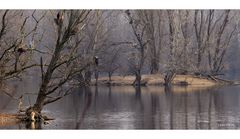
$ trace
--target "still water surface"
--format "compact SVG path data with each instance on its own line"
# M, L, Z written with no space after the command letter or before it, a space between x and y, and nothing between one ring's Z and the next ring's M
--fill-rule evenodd
M48 116L56 118L48 124L40 126L43 129L240 129L240 86L231 86L207 89L185 88L174 88L170 90L166 90L162 87L158 87L154 86L150 87L142 87L141 90L136 90L133 86L126 87L102 87L80 88L76 90L61 100L45 107L44 111ZM0 113L11 113L16 112L17 102L2 94L0 94ZM25 129L27 125L21 124L16 125L0 126L1 129ZM34 96L29 98L31 103L35 101ZM26 106L29 102L29 100L25 100Z

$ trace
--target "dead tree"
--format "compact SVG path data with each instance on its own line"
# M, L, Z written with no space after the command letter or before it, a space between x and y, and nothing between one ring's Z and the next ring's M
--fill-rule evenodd
M202 9L200 12L197 10L195 10L194 17L194 27L196 36L197 44L197 67L199 70L202 59L204 53L206 48L204 44L205 28L204 23L205 25L205 19L204 12Z
M163 11L159 10L160 11L152 10L137 10L136 13L137 15L135 20L136 20L146 28L145 30L146 36L145 34L146 38L145 39L149 41L148 46L148 54L147 52L150 62L150 73L153 74L159 72L159 61L160 57L161 45L163 35L162 34L163 30L162 25L163 19Z
M41 16L37 18L36 19L34 14L35 12L34 10L31 15L24 15L27 14L23 11L14 11L4 10L6 11L1 11L1 18L0 41L0 82L11 79L15 78L21 79L21 76L26 70L39 65L35 63L31 62L32 55L34 50L27 41L29 39L33 42L35 41L37 46L37 40L41 40L38 37L38 27L41 21L45 15L45 13L41 14ZM27 30L27 25L30 21L30 19L33 19L34 17L34 22L32 22L33 28L30 28L30 30Z
M121 47L119 48L120 47L111 46L113 47L109 47L109 49L104 53L103 60L102 71L107 73L108 74L109 82L110 84L112 80L112 78L111 78L114 72L119 69L120 65L119 61L118 61L121 54Z
M225 10L218 19L218 25L215 29L214 36L211 41L212 41L211 45L209 45L208 54L208 58L210 70L211 75L218 75L224 68L224 58L229 47L233 36L236 30L236 25L229 26L233 18L230 14L230 10Z
M133 33L133 35L135 38L136 43L133 43L132 47L136 50L136 52L135 56L130 58L131 59L132 59L130 63L130 68L132 73L133 72L134 73L136 78L133 84L133 85L140 86L141 84L141 73L144 63L146 57L145 54L145 50L147 45L149 41L150 40L147 40L145 36L146 30L146 24L142 24L137 18L135 19L136 14L131 14L129 10L126 10L125 12L128 18L129 22L130 25ZM132 63L133 62L135 63Z
M77 51L80 46L80 41L70 41L76 34L80 33L83 25L85 25L86 19L91 11L86 10L76 11L70 10L72 11L59 11L55 19L56 26L57 30L57 37L56 42L54 48L53 54L50 59L50 61L46 68L41 67L42 75L42 81L39 89L38 94L36 101L33 106L26 109L26 113L27 117L26 120L32 120L32 121L44 119L41 114L43 107L48 104L56 101L67 95L71 89L71 87L66 90L63 85L72 79L76 74L80 73L83 69L87 67L92 60L89 60L89 62L85 62L79 63L81 59L81 55L78 54Z
M170 86L172 82L174 75L177 69L177 61L176 57L177 53L177 42L179 41L177 28L176 17L175 12L177 11L168 10L167 13L168 17L169 33L169 52L169 60L165 78L164 77L165 83L163 83L167 86Z
M96 56L100 56L102 52L104 52L106 48L106 42L108 42L111 35L112 30L114 27L108 23L113 17L114 19L116 15L112 14L115 12L110 11L94 10L90 14L85 27L84 34L85 37L83 41L84 41L84 46L82 49L82 54L84 59L94 58ZM83 81L79 82L83 82L87 85L90 85L92 76L98 77L98 67L95 66L97 65L92 65L85 69L83 74L79 75Z
M208 64L210 68L210 70L209 74L214 75L214 74L218 74L224 67L223 66L223 59L225 55L231 41L232 36L233 37L236 26L235 25L229 26L229 24L233 18L234 17L230 17L230 10L221 11L209 10L202 10L200 11L196 10L194 16L194 25L197 43L197 67L199 71L200 67L200 66L204 56L208 56ZM205 70L206 72L206 67Z
M182 35L181 39L181 43L178 45L181 45L182 48L180 49L179 60L179 73L177 74L186 74L190 73L193 69L193 55L191 49L192 51L192 47L193 41L192 43L193 38L192 31L193 28L191 14L192 11L188 10L179 10L178 12L180 28L180 31Z

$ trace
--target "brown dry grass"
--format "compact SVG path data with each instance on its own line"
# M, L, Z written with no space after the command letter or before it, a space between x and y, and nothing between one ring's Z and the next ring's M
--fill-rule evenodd
M197 77L192 75L176 75L176 76L173 81L173 85L176 85L180 83L181 82L187 82L189 86L200 87L208 87L213 86L218 84L214 81L210 79ZM142 77L142 81L147 82L147 85L163 85L164 81L164 79L163 75L159 74L155 74L153 75L143 75ZM133 76L112 76L112 80L111 84L114 85L132 85L133 81L134 83L135 77ZM105 85L109 83L108 78L109 77L102 77L98 79L100 85ZM95 81L96 80L91 81L94 83Z
M19 119L18 119L16 114L0 114L0 126L7 126L16 125L19 121Z

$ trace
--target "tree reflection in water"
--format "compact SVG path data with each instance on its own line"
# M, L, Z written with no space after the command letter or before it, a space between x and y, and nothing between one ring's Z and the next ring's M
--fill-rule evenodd
M92 93L90 88L88 87L84 87L82 88L81 88L85 96L84 101L83 111L80 117L78 122L76 124L76 129L79 129L80 128L86 114L91 105L92 101ZM96 90L97 92L97 89Z
M42 129L42 122L26 122L25 125L26 129Z
M49 125L28 123L27 124L21 123L14 125L2 125L0 128L15 129L69 129L235 129L240 128L240 113L239 109L240 105L240 92L239 94L240 87L213 88L201 90L198 89L192 90L188 87L184 88L166 88L155 86L137 88L130 86L115 86L107 87L100 86L96 87L92 87L78 88L68 96L58 102L49 105L44 111L51 117L53 117L57 120L51 121ZM17 103L12 104L11 101L2 111L11 111L16 107ZM5 105L8 101L0 101L1 106Z

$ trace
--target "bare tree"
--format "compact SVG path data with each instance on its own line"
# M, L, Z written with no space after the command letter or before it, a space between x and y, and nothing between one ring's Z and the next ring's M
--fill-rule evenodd
M205 25L204 27L205 21L204 12L202 9L200 12L197 10L195 10L194 17L194 25L196 37L197 45L197 67L199 70L202 59L204 53L206 48L204 44L204 39L206 38L204 38L206 34L205 33Z
M136 10L137 17L138 18L134 20L137 20L141 23L139 24L145 25L146 31L145 30L146 36L145 40L149 40L148 47L148 51L150 62L150 72L151 74L156 73L159 71L159 63L161 46L162 34L162 17L163 11L149 10L138 10L137 12Z
M46 68L43 67L43 61L41 57L40 64L41 62L42 81L39 89L37 98L35 104L26 109L27 120L40 120L43 118L41 112L44 106L50 103L52 103L60 99L64 96L68 94L71 89L71 87L66 90L63 85L73 78L76 74L80 73L85 68L92 62L92 60L84 61L80 61L82 56L77 53L80 46L81 41L74 41L73 37L77 34L81 33L82 29L85 24L86 19L91 11L85 10L78 10L74 11L72 10L70 11L59 11L55 19L54 19L57 30L57 36L55 44L53 53L48 64Z
M45 13L44 13L39 17L35 17L35 11L34 11L29 15L28 13L21 11L14 11L4 10L6 11L1 11L1 19L0 42L0 51L1 49L0 56L0 81L2 84L2 81L14 78L20 78L20 76L23 72L32 67L37 66L38 66L36 63L32 63L31 60L32 55L34 50L35 50L35 46L41 38L38 37L39 34L37 33L39 24L45 15ZM28 23L33 17L34 19L33 23L33 28L30 28L30 29L26 27ZM31 43L28 43L28 39L31 42L35 42L35 44Z
M119 69L120 65L119 60L118 62L121 52L121 46L120 48L118 47L109 47L112 49L107 49L109 50L105 53L104 54L103 58L102 59L103 62L102 69L104 72L107 72L109 79L110 84L112 80L111 78L114 72Z
M226 54L226 52L230 46L231 41L234 34L236 30L236 24L231 25L231 26L232 27L228 28L230 24L233 19L233 16L230 15L230 10L225 10L221 15L216 22L218 26L215 28L214 33L214 37L210 38L213 39L210 41L212 41L209 46L208 53L209 66L211 71L210 71L212 75L218 75L224 68L224 63L223 61Z
M173 79L176 73L177 67L177 62L176 58L177 50L177 45L179 40L178 39L178 33L176 20L176 16L175 12L177 11L168 10L167 13L168 17L169 33L169 59L168 66L166 72L165 78L164 78L166 87L167 86L170 86Z
M182 74L186 74L190 72L193 68L193 62L192 49L193 41L192 43L193 38L192 31L193 28L191 14L192 11L188 10L179 10L178 13L179 17L180 31L182 35L181 50L179 58L180 63L179 65L180 73Z
M230 19L230 10L226 10L222 12L221 11L209 10L200 10L202 11L195 10L194 19L194 26L196 35L197 45L197 67L199 71L200 67L203 57L207 55L208 59L208 63L210 68L210 74L215 75L213 74L218 74L223 68L223 59L227 49L228 48L235 30L236 26L234 25L228 28L229 21L230 23L232 19L231 17ZM206 72L206 67L205 70Z
M0 87L1 93L5 94L12 99L19 102L18 109L20 112L22 109L22 96L17 96L16 91L16 86L12 84L9 84L9 81L22 81L27 74L27 72L34 67L39 66L40 65L33 61L34 54L37 50L36 46L41 42L42 38L42 34L39 28L42 21L46 14L46 11L43 11L36 15L36 10L32 11L22 11L18 10L16 11L5 10L0 12L1 17L0 54Z
M151 74L158 73L159 71L159 67L161 51L162 47L163 33L163 22L164 18L163 13L165 13L161 10L137 10L133 13L137 16L134 16L134 20L138 22L138 24L139 24L145 27L144 31L145 35L144 38L147 42L148 40L147 49L146 56L147 56L149 60L149 64L150 72Z
M129 20L129 23L131 27L133 34L134 38L135 37L134 41L136 41L136 43L133 43L132 47L136 50L129 59L130 65L129 64L131 72L133 72L134 73L136 78L133 84L139 86L141 85L141 71L143 67L144 63L146 57L145 52L146 47L149 41L150 40L147 40L145 36L146 36L146 24L141 23L138 19L138 18L133 17L138 15L136 14L131 14L129 10L126 10L125 12Z
M100 56L107 48L108 44L110 40L109 38L114 27L115 27L111 21L117 13L115 13L111 11L106 11L96 10L92 12L91 13L87 19L87 23L84 31L84 35L85 37L83 41L85 43L85 47L82 48L82 53L84 57L85 58L89 59L90 58L94 59L94 57L102 57ZM78 76L80 82L85 84L86 85L90 85L91 81L91 77L94 72L95 78L97 81L99 71L99 67L95 65L92 65L85 69L83 73Z
M41 83L37 91L37 99L34 105L25 110L28 120L38 120L42 118L41 112L45 105L55 102L65 96L71 91L73 82L77 79L80 81L80 85L90 85L93 72L97 81L98 78L99 68L108 73L109 82L112 76L123 65L128 62L130 71L134 74L136 78L133 84L139 86L143 84L142 79L143 70L150 68L150 73L160 73L159 68L163 67L166 72L165 81L166 86L170 86L172 81L176 74L191 73L192 68L194 72L205 72L212 75L218 75L223 71L225 64L224 60L228 50L235 35L236 28L234 11L226 10L222 11L214 10L169 10L165 11L159 10L127 10L123 13L127 18L129 24L125 24L126 19L117 20L125 23L121 24L127 28L125 31L119 30L114 32L115 27L114 20L119 12L95 10L95 11L84 10L44 11L28 11L30 12L5 10L0 12L0 86L5 81L11 79L21 79L27 69L37 67L41 74ZM43 21L47 22L48 29L46 34L42 29ZM98 56L100 59L99 67L94 58ZM46 51L38 47L43 46ZM120 40L118 34L124 39ZM123 56L128 55L128 59ZM122 47L127 44L128 47ZM163 38L167 35L167 39Z

